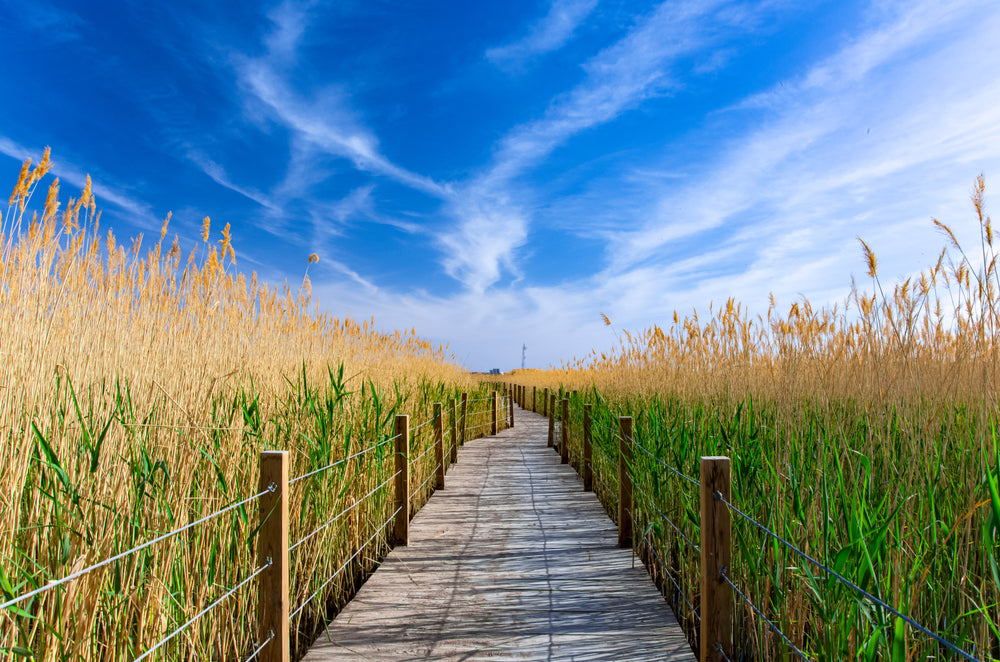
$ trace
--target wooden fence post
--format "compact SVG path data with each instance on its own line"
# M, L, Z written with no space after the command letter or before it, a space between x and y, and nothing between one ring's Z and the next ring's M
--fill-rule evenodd
M584 491L592 491L593 487L593 477L591 459L592 461L591 420L593 404L586 404L584 407L584 431L583 454L583 465L582 469L583 475L583 485Z
M537 413L537 405L536 407L537 399L537 387L533 386L532 389L532 412Z
M450 463L453 464L457 461L457 455L458 441L456 433L457 428L456 424L457 422L456 399L453 397L449 399L450 421L450 438L451 442L450 455Z
M269 662L288 662L290 653L289 554L289 501L288 494L289 460L287 451L262 451L259 458L260 468L259 490L263 492L273 485L275 490L262 495L258 501L259 513L259 529L257 545L257 561L260 568L270 560L271 566L259 575L258 628L259 641L264 641L274 632L273 642L261 651L260 659Z
M461 415L460 438L460 445L464 446L466 440L467 426L467 414L468 394L464 391L461 396Z
M394 528L395 543L399 545L408 545L409 522L409 464L408 460L409 450L409 415L396 415L395 420L395 468L396 472L395 485L395 505L398 510L395 517Z
M436 489L444 489L445 485L445 460L443 444L443 428L442 403L434 403L435 459L437 463L436 474L437 478L436 483Z
M554 447L554 442L555 402L555 396L554 394L550 396L551 402L547 402L546 405L548 412L549 425L548 430L548 447Z
M561 464L567 464L569 461L569 441L570 437L569 426L569 400L564 398L562 401L562 406L561 443L560 448Z
M544 416L548 415L549 390L547 387L546 387L543 393L542 406L542 410L541 414Z
M729 457L708 456L700 458L701 506L701 631L700 662L714 662L734 658L733 641L733 592L721 574L730 567L731 543L731 517L728 506L714 497L717 492L727 500L731 498L731 466ZM722 651L716 650L716 644L720 645Z
M632 486L629 468L631 461L632 417L619 417L619 531L618 546L623 548L632 546Z
M496 435L498 430L498 393L495 389L492 394L491 403L491 435Z
M512 389L509 398L509 427L512 428L514 427L514 392Z

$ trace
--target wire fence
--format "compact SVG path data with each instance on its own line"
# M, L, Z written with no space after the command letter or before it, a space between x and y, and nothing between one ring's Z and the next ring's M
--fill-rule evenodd
M977 658L944 638L845 577L834 569L805 552L797 546L741 510L716 490L712 498L723 503L738 519L746 522L879 609L905 623L961 659L976 662ZM675 534L701 559L702 547L683 531L681 527L658 506L657 499L643 486L642 473L636 460L648 461L690 486L702 489L701 482L673 466L640 443L633 435L624 437L630 449L637 449L641 455L625 462L632 489L641 500L624 509L633 522L644 511L666 523ZM606 424L598 417L590 415L591 435L590 442L593 458L602 462L591 462L592 479L610 499L620 507L619 485L611 486L598 468L603 464L616 468L620 463L619 453L610 451L595 441L594 430L609 434L614 439L622 439L620 430ZM767 629L778 637L798 659L810 660L807 653L797 646L775 620L767 617L763 610L732 580L729 567L722 567L720 577L733 593ZM675 578L681 570L670 568L647 535L643 535L638 546L647 548L663 574L672 585L694 619L700 624L701 616L694 607L694 602ZM715 642L712 646L721 659L729 660L721 643ZM555 423L561 424L558 411L548 411L548 415L555 418ZM570 424L581 421L579 417L571 417ZM570 445L571 456L577 451Z
M360 554L364 551L379 534L383 532L385 528L395 517L400 512L402 507L398 507L387 520L384 521L360 548L337 569L326 581L290 614L291 619L295 617L314 599Z
M353 504L339 513L329 520L298 540L297 542L289 546L289 551L292 551L309 539L321 532L360 505L377 492L385 487L403 472L398 471L384 481Z
M54 589L96 570L109 565L175 536L252 502L268 493L273 493L278 487L273 483L264 490L252 496L230 505L186 525L106 559L57 580L51 581L36 589L6 601L0 604L0 611L13 607L33 597Z
M272 481L260 492L229 504L211 513L121 552L13 597L9 588L5 590L6 598L0 605L0 614L13 618L38 618L21 607L33 599L71 584L78 579L194 529L228 513L241 511L241 520L247 520L243 508L262 498L324 473L375 452L398 440L400 435L396 434L349 455L284 481L284 488ZM276 564L269 556L255 569L134 658L135 662L147 660L175 640L194 642L194 638L185 632ZM284 550L289 554L371 500L381 491L385 491L402 471L397 471L291 545ZM318 596L361 554L365 551L404 508L398 505L391 516L380 524L368 540L333 572L292 614L296 617ZM247 427L232 427L125 423L128 427L206 431L245 431ZM456 444L459 430L465 431L466 417L490 413L490 409L463 414L460 429L457 422L458 404L457 399L446 411L452 416L452 445ZM279 639L273 628L254 643L246 661L258 659L263 651ZM441 467L439 462L416 491L423 491ZM411 434L435 421L437 417L432 417L410 429ZM511 399L505 395L502 399L505 412L510 413L512 406ZM416 463L434 448L433 444L408 463ZM266 513L261 509L261 524L275 513L273 508ZM490 401L492 397L471 399L476 402ZM506 426L509 419L505 416L497 426ZM287 498L290 493L281 491L281 498ZM407 503L414 495L406 495ZM490 425L492 421L477 427Z
M290 485L305 479L325 472L332 468L343 465L353 459L364 456L368 453L378 449L397 439L400 435L398 434L394 436L352 455L336 461L297 477L288 481Z

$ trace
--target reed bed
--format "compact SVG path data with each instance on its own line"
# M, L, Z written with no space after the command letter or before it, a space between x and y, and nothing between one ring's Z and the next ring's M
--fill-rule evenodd
M733 299L701 316L697 311L636 335L623 331L616 351L590 356L547 371L516 371L511 378L521 383L574 390L573 407L595 404L595 443L618 455L610 432L620 414L635 417L635 442L652 454L632 453L642 554L670 597L694 647L698 645L692 608L698 609L698 491L660 465L661 461L696 479L700 455L727 455L732 459L734 504L755 519L980 661L1000 659L1000 448L997 441L1000 280L991 221L985 210L985 181L978 178L970 195L982 245L966 251L947 224L934 220L947 244L934 264L917 276L885 288L874 254L862 240L860 246L870 284L868 291L857 285L843 304L816 308L803 298L781 313L773 301L766 313L754 316ZM958 659L955 654L828 576L746 522L734 517L732 578L811 660L914 660ZM788 645L737 598L736 646L741 660L798 659ZM595 458L596 474L611 483L617 469ZM574 419L573 439L581 439L580 424ZM684 596L678 595L666 575L682 587ZM601 501L613 508L605 489Z
M177 236L167 245L170 215L152 246L140 235L124 246L103 227L89 180L79 197L61 203L59 180L48 177L49 151L35 168L27 161L0 223L0 486L0 590L3 602L199 519L258 492L258 453L265 449L289 449L293 478L372 447L371 451L293 484L291 541L298 541L348 506L350 514L298 545L291 555L293 608L318 592L294 618L295 644L302 649L385 551L386 544L376 527L391 514L392 489L375 489L392 475L392 418L410 413L412 428L428 418L432 403L485 391L458 368L445 347L434 347L412 332L380 332L371 320L338 319L321 312L311 299L307 260L302 287L272 286L238 270L228 223L213 241L210 220L205 218L201 240L183 256ZM67 660L132 660L255 571L256 506L250 502L204 524L0 612L0 659ZM165 660L231 660L247 658L257 644L254 586L250 583L147 659ZM426 426L411 439L411 458L428 446L432 426ZM339 566L363 549L336 581L322 586ZM44 203L36 211L32 199L43 182L49 185ZM433 470L417 464L411 485Z

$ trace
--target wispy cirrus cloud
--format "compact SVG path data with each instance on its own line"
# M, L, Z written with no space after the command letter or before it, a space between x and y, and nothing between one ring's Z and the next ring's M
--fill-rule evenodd
M252 188L241 186L233 182L222 166L197 149L189 147L186 154L187 158L198 167L209 177L218 184L243 196L270 211L276 211L279 209L272 200L262 193Z
M459 278L473 291L481 291L499 281L503 267L516 271L516 253L528 238L530 221L526 209L509 201L523 197L516 180L547 157L552 151L583 131L611 122L646 99L667 93L680 83L670 72L679 60L700 53L709 58L712 45L757 26L760 17L748 11L719 11L734 3L710 1L664 2L635 25L624 37L582 65L588 76L578 86L554 98L542 117L513 128L499 141L491 166L471 181L457 187L463 204L450 206L450 213L458 220L457 227L440 240L447 252L443 262L449 274ZM495 245L482 240L483 235L497 238Z
M1000 96L1000 83L991 72L1000 67L1000 57L984 50L973 58L969 43L987 43L989 31L1000 27L1000 16L979 13L980 2L950 3L901 3L891 17L851 41L830 57L813 65L801 76L745 100L716 118L719 122L733 120L742 113L750 113L749 130L725 144L715 157L699 165L695 183L669 182L639 228L613 236L613 270L620 271L722 228L726 237L743 236L759 245L772 245L809 219L826 219L830 234L851 240L861 231L880 234L879 226L866 227L868 218L897 218L901 208L909 208L921 220L936 212L948 191L960 191L976 173L966 172L963 164L996 162L989 156L1000 151L1000 111L988 100ZM811 248L819 255L829 247L819 242ZM962 41L953 40L956 28L966 31Z
M576 30L592 12L598 4L598 0L554 0L550 6L547 14L532 25L524 36L508 44L488 49L485 55L487 59L496 65L506 69L517 67L537 56L560 49L572 38Z
M159 230L162 221L157 218L149 204L138 199L126 192L124 188L109 182L111 178L103 175L94 175L92 179L92 191L101 206L108 203L125 213L126 219L137 227L148 231ZM57 153L53 153L51 173L59 177L62 182L82 190L86 183L87 172L62 157ZM19 161L30 159L37 163L44 152L44 148L30 149L0 134L0 153Z

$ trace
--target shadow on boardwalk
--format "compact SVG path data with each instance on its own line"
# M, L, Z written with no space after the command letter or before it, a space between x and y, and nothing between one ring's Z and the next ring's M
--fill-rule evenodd
M464 445L445 485L411 521L409 547L396 547L305 656L307 662L354 660L674 660L690 662L695 658L672 613L638 561L633 568L631 550L617 548L617 532L593 494L583 492L580 479L547 445L547 419L518 409L514 428Z

